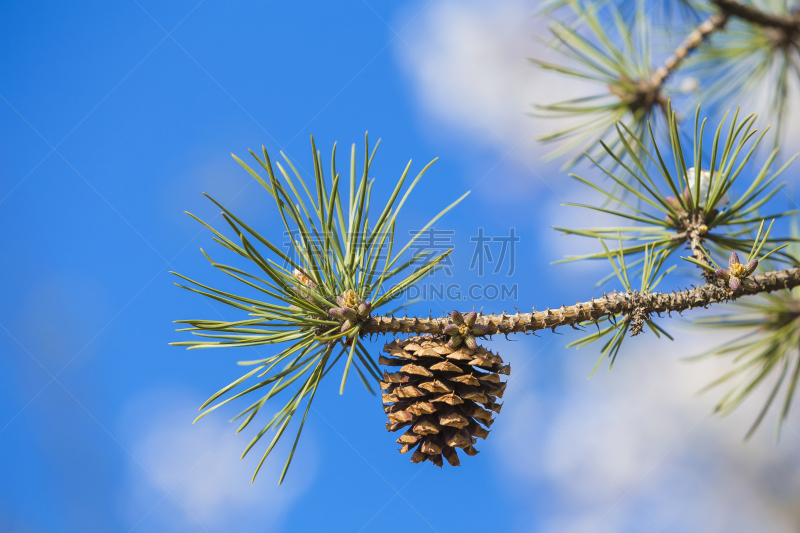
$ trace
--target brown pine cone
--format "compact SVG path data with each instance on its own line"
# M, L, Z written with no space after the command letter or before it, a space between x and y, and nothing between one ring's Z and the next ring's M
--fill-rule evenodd
M500 381L500 374L509 375L510 365L504 365L501 358L480 346L473 350L464 345L454 350L446 346L449 339L445 336L425 335L397 341L385 345L384 350L390 357L380 356L379 363L400 370L393 373L385 372L381 386L385 411L388 417L387 430L392 431L408 428L397 441L402 446L400 453L412 452L411 461L417 463L428 460L441 467L445 458L452 467L461 464L455 448L461 448L468 456L479 453L474 447L477 437L485 439L493 422L493 413L499 413L503 404L496 403L496 398L502 398L507 383Z

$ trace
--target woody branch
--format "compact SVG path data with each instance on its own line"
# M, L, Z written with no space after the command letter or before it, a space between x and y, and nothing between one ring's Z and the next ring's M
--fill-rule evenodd
M606 294L600 298L555 309L529 313L479 315L477 323L488 327L487 335L534 332L539 330L570 326L589 321L595 321L605 316L637 314L655 314L677 312L734 300L743 296L792 288L800 285L800 267L769 272L753 276L758 289L733 292L710 282L700 287L669 293L652 292L648 293L631 292ZM376 316L369 319L360 331L364 334L393 334L400 333L421 334L426 333L443 334L446 326L453 323L449 317L439 318Z
M713 4L719 8L720 12L710 16L691 32L686 38L654 73L646 83L647 87L643 87L643 92L656 94L669 76L676 70L689 54L705 42L710 35L724 28L730 17L735 17L760 26L777 30L784 36L786 41L800 33L800 14L794 14L787 16L776 15L759 10L753 7L735 0L712 0Z
M782 30L788 33L796 33L800 28L800 17L797 13L789 16L782 16L761 11L753 7L735 0L712 0L712 3L718 7L724 15L733 16L761 26Z
M661 87L668 77L692 51L701 45L712 33L723 28L727 22L728 18L728 14L724 12L712 15L694 29L678 47L653 74L650 80L650 86L652 90L657 90Z

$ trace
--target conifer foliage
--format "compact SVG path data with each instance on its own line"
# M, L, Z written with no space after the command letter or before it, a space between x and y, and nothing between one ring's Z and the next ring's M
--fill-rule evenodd
M751 436L779 397L778 431L788 417L800 376L800 238L781 229L797 211L775 208L778 199L789 196L779 179L795 158L782 153L780 142L800 72L800 20L797 1L747 0L548 0L540 12L550 20L553 39L547 43L562 54L563 64L535 60L536 66L596 85L596 96L537 106L537 114L562 121L540 140L560 144L550 155L565 158L568 175L593 192L596 202L566 204L572 209L587 209L618 221L611 227L555 228L569 237L592 239L596 252L561 260L606 260L612 269L598 284L615 286L599 298L587 297L571 306L547 307L547 302L518 302L532 313L496 314L454 312L440 317L394 317L391 300L432 272L450 252L411 255L413 242L467 195L456 198L406 243L395 243L397 217L411 196L432 161L409 182L411 162L388 188L370 176L376 149L366 141L362 157L352 145L348 170L339 175L335 144L328 172L312 138L311 172L304 176L288 158L274 163L265 150L252 154L254 166L233 158L260 184L292 243L288 252L209 196L222 213L224 231L195 217L239 263L227 265L204 253L213 268L236 282L242 291L230 292L179 274L179 286L232 309L235 319L179 319L180 329L194 338L173 343L191 349L267 346L270 354L238 363L250 370L209 397L198 419L235 400L249 399L236 418L239 432L250 426L270 400L280 395L284 400L244 449L245 455L273 431L254 476L294 420L296 436L280 479L284 479L321 381L333 371L340 374L339 393L354 373L373 394L379 387L389 432L402 432L396 441L413 462L459 465L463 455L475 455L477 439L486 439L500 405L510 367L480 344L486 337L568 327L586 332L569 347L597 346L601 362L624 360L625 339L648 332L661 341L674 338L663 324L672 313L694 310L696 330L713 329L728 336L726 344L698 356L732 356L733 368L710 386L733 385L717 404L719 414L731 412L763 384L773 382L767 401L747 436ZM384 346L385 355L377 355L366 341L371 335L401 335ZM673 279L679 265L695 275L694 285L683 289ZM715 109L731 107L720 120L704 118L703 109ZM749 111L763 106L767 121ZM712 314L705 310L721 304L724 313ZM764 126L775 122L777 133Z

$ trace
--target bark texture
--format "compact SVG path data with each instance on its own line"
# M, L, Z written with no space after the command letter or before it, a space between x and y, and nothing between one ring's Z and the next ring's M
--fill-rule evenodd
M487 335L536 332L540 330L575 325L582 322L598 320L604 316L617 314L626 315L654 314L679 312L716 303L731 301L746 295L792 288L800 285L800 267L763 273L753 277L760 287L756 290L741 290L736 293L712 283L683 291L642 293L635 292L604 294L604 297L569 306L529 313L478 315L477 323L488 327ZM362 327L362 334L443 334L446 326L453 323L450 317L432 318L381 316L373 316Z
M660 88L667 78L692 51L698 47L714 32L724 27L728 19L728 15L724 12L715 14L711 16L703 22L693 31L686 38L667 60L654 73L650 81L651 86L655 89Z
M710 34L724 27L728 19L728 15L724 13L718 13L711 16L693 30L667 60L648 78L640 79L634 82L635 90L629 94L618 90L612 87L611 91L615 93L626 102L631 112L635 113L642 109L648 112L656 106L662 109L666 114L668 106L668 98L662 93L663 84L670 75L691 52L702 44Z
M787 32L794 33L800 29L800 17L797 15L783 16L765 12L757 9L751 6L735 0L712 0L712 3L718 7L722 13L729 16L733 16L764 27L769 27L783 30Z

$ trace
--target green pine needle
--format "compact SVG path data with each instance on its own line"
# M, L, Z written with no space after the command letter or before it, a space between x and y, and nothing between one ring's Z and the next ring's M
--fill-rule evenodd
M265 148L260 155L250 152L265 176L233 154L233 158L266 190L292 244L291 255L240 219L219 202L206 195L220 209L232 235L227 236L196 216L189 214L212 232L214 240L232 253L251 262L257 274L216 262L204 252L212 267L240 282L243 295L220 290L175 273L189 284L178 286L246 313L247 317L234 320L182 320L176 322L187 326L177 330L191 332L198 340L171 343L191 349L275 345L283 345L274 356L238 363L255 368L216 392L203 405L196 421L229 402L245 396L263 395L233 419L245 418L236 432L246 429L269 399L288 388L291 398L254 437L243 452L245 456L271 428L276 432L261 459L253 479L305 401L305 410L280 478L282 483L292 459L308 413L320 382L347 352L340 388L342 393L352 366L371 394L375 394L369 379L380 380L380 369L361 342L359 323L346 328L327 311L341 306L336 299L350 293L360 302L371 302L373 312L431 272L451 250L436 254L418 254L409 258L407 252L419 234L394 253L395 221L411 193L433 162L421 170L399 199L411 167L409 161L377 217L370 217L374 179L369 176L377 145L370 151L367 136L361 173L357 173L356 145L352 146L349 173L349 192L344 197L336 167L336 144L332 152L330 175L324 176L322 161L312 139L313 178L304 178L284 153L285 164L271 161ZM427 223L425 230L466 198L466 192ZM254 378L259 380L237 393L232 393Z

